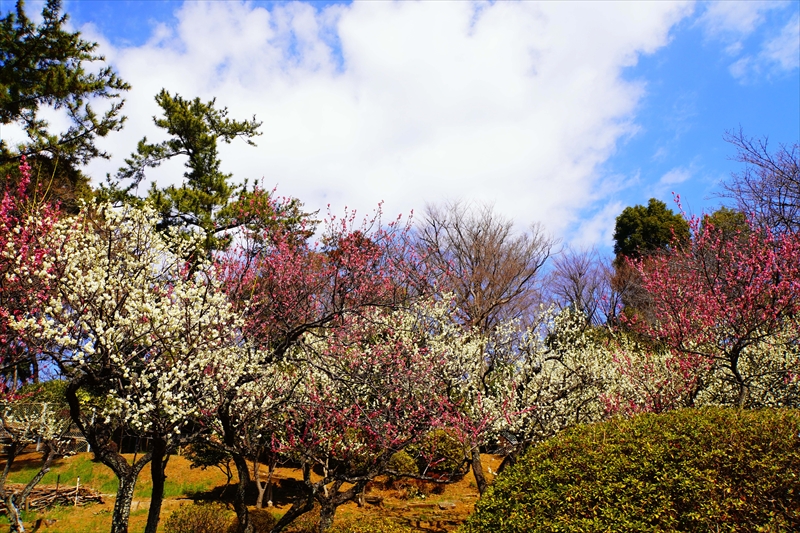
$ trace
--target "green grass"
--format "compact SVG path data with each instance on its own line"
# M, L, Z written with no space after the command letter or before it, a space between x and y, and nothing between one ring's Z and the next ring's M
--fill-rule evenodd
M118 482L113 472L107 467L99 463L91 462L91 454L80 454L55 461L48 472L40 482L40 485L57 485L57 481L60 486L75 486L79 477L82 485L87 485L103 493L112 494L116 492L118 486ZM40 463L36 461L18 461L12 465L12 470L9 475L9 483L28 483L40 469Z
M107 467L101 463L91 461L92 455L87 453L84 453L55 461L50 470L38 484L43 485L54 485L58 482L62 486L75 486L79 477L81 485L86 485L105 494L115 494L118 487L118 481L114 473ZM210 490L215 484L210 480L192 480L182 479L178 476L170 476L168 466L164 497L186 496ZM15 462L9 475L9 483L26 483L30 481L40 468L40 462L27 460ZM138 479L134 493L134 499L150 498L152 486L148 465L143 470Z
M168 477L165 486L165 497L191 496L198 493L209 491L215 484L209 481L184 481L172 480ZM147 485L147 495L149 496L151 489L151 484L148 478L142 486ZM137 483L137 493L139 489Z

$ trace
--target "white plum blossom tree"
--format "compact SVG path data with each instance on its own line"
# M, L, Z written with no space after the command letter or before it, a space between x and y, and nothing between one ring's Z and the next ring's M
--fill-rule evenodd
M33 489L49 471L52 463L55 459L66 454L69 442L66 436L71 423L63 401L42 401L30 395L11 396L0 402L0 433L6 440L6 459L4 468L0 477L0 497L4 502L11 532L25 532L20 512L24 507L27 499ZM21 490L15 491L6 485L11 468L16 458L31 444L37 444L37 450L42 451L42 462L40 468ZM56 382L56 388L61 384Z
M604 412L600 396L609 377L611 355L600 339L593 337L593 330L586 328L583 316L567 311L558 314L553 310L542 310L537 326L524 328L515 319L500 323L489 336L464 327L453 320L452 305L445 299L430 308L428 328L430 349L442 354L447 363L436 370L442 374L449 399L460 406L465 424L461 429L468 439L473 472L482 493L488 485L483 473L480 450L504 438L518 450L529 444L546 438L571 425L599 420Z
M72 418L86 437L98 459L114 471L120 481L112 519L112 533L126 533L134 486L141 469L150 461L153 478L153 494L146 532L154 533L158 523L167 462L170 451L180 444L186 432L196 428L194 417L214 411L213 394L206 393L235 379L247 360L238 356L242 348L235 337L240 325L220 289L213 267L206 262L187 262L199 244L196 238L156 231L157 213L149 208L115 208L107 204L96 209L84 208L76 218L60 221L51 229L49 267L32 274L47 279L52 291L41 312L16 319L12 325L56 368L67 382L66 397ZM114 439L123 431L151 439L152 446L133 463L126 461Z

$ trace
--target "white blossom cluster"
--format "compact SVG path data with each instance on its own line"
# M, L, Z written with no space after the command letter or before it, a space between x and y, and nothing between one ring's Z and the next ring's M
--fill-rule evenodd
M34 274L49 277L54 290L42 313L21 319L12 325L35 343L45 356L50 357L68 379L92 378L81 382L102 383L106 397L99 415L109 420L118 419L135 430L178 434L188 419L202 411L212 408L206 400L221 381L234 380L244 364L235 338L239 323L218 284L212 269L208 263L190 264L185 260L195 251L196 243L189 237L156 232L157 213L148 208L115 208L105 204L95 212L84 210L78 218L59 222L50 233L53 255L50 267Z
M7 401L0 403L0 421L2 425L1 431L9 435L11 440L23 445L34 443L38 441L57 441L62 439L70 424L70 419L63 414L58 408L47 403L39 402Z
M746 386L746 397L743 406L749 408L780 407L800 408L800 334L797 323L789 323L783 330L762 336L767 340L746 346L738 356L736 370ZM695 405L738 405L738 387L734 380L731 365L728 360L715 360L709 367L703 388L699 392Z
M501 323L491 335L482 335L464 328L452 320L453 312L445 302L441 302L430 309L432 335L428 338L432 348L446 354L447 365L441 369L447 380L453 397L461 400L462 409L473 424L473 445L482 445L497 441L499 435L511 433L517 440L526 441L543 439L571 425L598 420L604 415L599 398L609 379L610 354L602 343L591 338L580 318L567 312L557 313L551 309L542 310L540 327L523 329L516 320Z
M685 342L684 350L677 352L661 347L639 344L623 333L617 332L609 346L612 362L607 380L607 389L601 394L606 409L613 413L630 414L641 412L658 412L687 407L718 406L739 406L747 408L780 407L797 407L800 403L800 349L797 332L790 327L780 332L763 336L770 341L754 343L743 348L737 357L735 371L746 387L746 398L740 403L740 387L730 360L726 357L710 358L703 354L713 353L713 347Z

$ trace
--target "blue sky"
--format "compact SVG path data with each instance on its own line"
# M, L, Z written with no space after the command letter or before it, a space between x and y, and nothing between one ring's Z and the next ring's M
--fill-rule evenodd
M800 141L800 2L730 1L706 3L678 2L363 2L359 3L115 1L66 0L73 27L100 43L102 51L133 88L126 101L127 129L104 142L115 158L94 163L86 170L98 179L115 170L141 137L159 138L150 117L158 112L152 98L162 87L187 97L215 98L236 117L256 116L265 123L256 149L238 143L223 148L223 166L237 178L261 179L280 194L299 197L311 209L352 207L367 213L383 200L386 215L423 211L425 205L448 199L495 203L497 209L523 226L538 221L569 243L608 249L615 218L626 205L643 204L653 196L672 204L672 192L680 194L685 208L695 213L718 206L719 181L740 168L722 134L741 127L746 135L790 144ZM150 174L159 183L175 182L183 174L180 162ZM4 12L14 3L2 0ZM28 2L30 12L41 4Z

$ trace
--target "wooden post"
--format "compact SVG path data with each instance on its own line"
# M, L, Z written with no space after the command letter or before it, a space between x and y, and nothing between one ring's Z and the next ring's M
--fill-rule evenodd
M77 506L78 501L78 497L80 484L80 477L78 477L77 480L75 497L74 502L74 506Z

